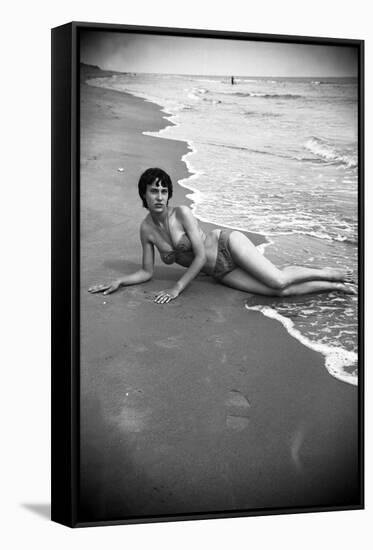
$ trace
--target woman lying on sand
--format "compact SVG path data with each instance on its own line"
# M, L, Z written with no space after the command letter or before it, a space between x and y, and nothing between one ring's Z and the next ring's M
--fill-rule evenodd
M143 206L150 211L140 226L140 235L143 252L142 268L132 274L124 276L110 283L97 285L89 288L89 292L94 293L101 292L105 295L114 292L122 286L144 283L152 278L154 267L154 247L157 248L164 263L169 264L176 263L188 269L172 288L159 292L153 300L157 303L168 303L177 298L180 294L201 271L210 275L224 285L254 294L277 296L301 295L318 292L338 290L347 293L356 294L356 289L350 283L350 272L344 269L330 268L315 269L305 267L291 266L279 269L261 254L247 237L238 230L215 229L205 235L188 206L169 207L168 203L172 196L173 188L171 180L167 173L157 167L146 170L141 176L138 185L139 194L143 202Z

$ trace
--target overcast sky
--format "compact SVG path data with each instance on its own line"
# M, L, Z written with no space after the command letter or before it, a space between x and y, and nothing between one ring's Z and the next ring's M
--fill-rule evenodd
M320 77L333 76L357 76L357 50L353 48L296 44L289 44L235 40L136 34L95 31L83 31L81 37L81 62L96 65L103 69L125 72L135 72L185 74L254 76Z

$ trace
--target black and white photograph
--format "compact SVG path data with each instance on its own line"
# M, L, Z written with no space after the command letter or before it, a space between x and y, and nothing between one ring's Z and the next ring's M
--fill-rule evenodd
M311 3L192 0L182 3L169 0L125 2L90 0L66 0L62 3L21 2L4 4L4 24L2 35L2 132L5 145L2 166L2 303L3 335L1 419L1 547L67 550L126 548L171 550L246 548L297 550L370 548L373 496L370 377L372 236L372 148L373 35L368 1L315 0Z
M359 185L360 51L359 42L224 36L197 36L95 27L79 29L79 53L80 351L78 521L84 523L216 515L242 515L361 507L361 466L359 330Z

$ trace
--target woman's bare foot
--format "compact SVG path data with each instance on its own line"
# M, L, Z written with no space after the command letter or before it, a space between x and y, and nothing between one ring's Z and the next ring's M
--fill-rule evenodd
M354 283L357 281L355 281L353 276L353 272L351 269L341 268L325 268L324 270L326 275L325 279L332 281L338 281L348 283Z
M345 282L347 283L340 283L339 288L339 290L343 292L344 293L352 295L356 295L358 294L358 290L357 289L356 284Z

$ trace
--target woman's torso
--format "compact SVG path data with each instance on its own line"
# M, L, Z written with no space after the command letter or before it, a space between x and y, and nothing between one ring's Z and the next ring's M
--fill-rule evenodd
M189 267L194 259L194 254L191 241L186 233L178 214L178 207L169 208L168 218L164 227L157 227L149 215L146 219L149 238L152 243L159 251L162 261L167 264L176 263L184 267ZM213 271L216 261L218 240L221 229L216 229L206 234L202 229L197 220L200 236L204 245L206 257L206 261L202 271L211 274Z

